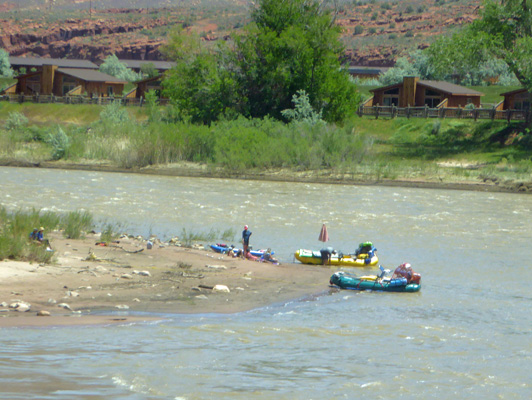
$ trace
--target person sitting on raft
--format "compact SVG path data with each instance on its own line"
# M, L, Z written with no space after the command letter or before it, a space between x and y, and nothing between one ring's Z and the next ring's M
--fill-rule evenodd
M274 258L273 259L272 253L270 248L268 248L267 251L264 252L261 258L261 261L270 262L274 263L275 264L279 264L278 260Z
M258 261L259 259L259 258L252 255L248 247L245 252L245 258L252 261Z

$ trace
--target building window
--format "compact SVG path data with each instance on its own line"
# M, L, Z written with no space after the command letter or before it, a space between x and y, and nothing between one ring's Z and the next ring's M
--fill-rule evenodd
M63 77L62 86L62 96L64 96L69 92L75 88L76 88L77 84L76 80L71 77L65 76Z
M390 96L385 96L387 95L383 96L383 105L391 107L392 105L394 106L398 106L399 102L399 98L398 97Z
M36 75L36 76L29 77L26 82L27 89L32 93L35 94L40 93L41 89L41 84L40 75Z
M514 109L519 110L525 110L530 109L530 102L525 100L516 100L514 104Z
M393 88L383 92L383 105L386 106L398 106L399 104L399 88Z
M441 93L438 92L430 89L426 89L425 92L425 97L424 104L430 108L435 108L441 103L442 99Z
M514 106L513 108L517 110L525 110L530 108L530 102L529 93L518 93L514 98Z

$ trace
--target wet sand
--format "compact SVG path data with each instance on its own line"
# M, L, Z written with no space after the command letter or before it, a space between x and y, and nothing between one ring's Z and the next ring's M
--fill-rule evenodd
M126 237L106 246L98 246L99 236L93 233L82 240L64 239L59 231L49 235L55 256L50 264L42 265L19 261L0 260L0 328L11 326L53 326L57 325L125 323L156 318L136 315L129 312L170 313L233 313L299 299L329 291L328 281L335 268L288 263L277 265L234 258L214 252L210 249L186 248L169 243L156 242L152 249L147 249L146 239ZM21 312L12 307L18 303L30 304L30 310Z

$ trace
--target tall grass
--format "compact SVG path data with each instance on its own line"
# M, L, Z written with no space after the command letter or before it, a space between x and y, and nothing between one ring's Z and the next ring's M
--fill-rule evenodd
M64 234L67 238L74 239L78 239L82 237L83 233L91 229L93 225L93 217L89 212L85 211L77 211L75 212L70 212L65 215L62 220L62 225L64 230Z
M49 212L41 212L34 209L29 211L25 211L19 210L9 214L4 207L0 207L0 259L21 259L43 263L49 262L53 255L53 253L47 251L45 246L34 243L29 240L29 234L36 228L45 227L46 231L53 230L60 226L61 220L57 214Z
M79 238L87 231L92 228L92 214L82 211L71 212L63 215L57 213L33 209L31 210L18 210L14 212L9 212L2 206L0 206L0 260L4 259L25 260L43 263L49 262L53 256L53 252L47 251L46 246L30 240L29 235L35 229L44 228L44 234L46 239L47 233L58 229L62 229L65 236L73 239Z
M31 125L0 130L0 160L12 159L35 162L60 158L72 162L107 162L122 168L141 168L152 165L186 162L199 163L234 176L258 171L281 170L296 172L303 171L318 175L334 174L372 179L376 176L391 179L409 178L412 160L435 164L440 160L457 159L474 159L476 163L496 165L504 159L509 160L510 168L502 168L513 179L516 171L529 168L520 164L528 160L532 134L518 124L508 124L504 121L437 120L417 118L375 119L354 117L341 125L313 124L302 121L294 121L288 124L270 118L221 120L209 126L192 124L172 118L173 107L161 108L161 117L151 122L139 121L129 109L127 116L124 109L116 105L99 113L98 119L88 124L34 125L35 115L28 118ZM432 169L424 168L425 173L434 173ZM68 109L76 106L61 106ZM47 106L42 112L50 111Z
M191 247L194 243L198 242L205 243L214 241L220 239L224 241L231 241L235 238L236 232L234 229L230 228L222 232L212 229L208 232L195 232L187 231L186 228L183 228L180 237L181 243L186 247Z

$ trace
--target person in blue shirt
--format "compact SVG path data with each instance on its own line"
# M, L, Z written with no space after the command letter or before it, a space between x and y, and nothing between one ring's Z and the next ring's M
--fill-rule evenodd
M278 265L279 263L277 259L273 258L271 249L269 248L264 252L261 258L261 261L264 261L273 263Z
M29 235L29 239L32 240L37 240L38 238L38 229L36 228L34 228L32 232Z
M249 247L249 240L252 233L248 228L248 227L246 224L242 233L243 252L244 256L246 254Z
M44 227L40 227L40 228L37 234L37 239L36 237L37 241L38 241L42 243L44 240Z

